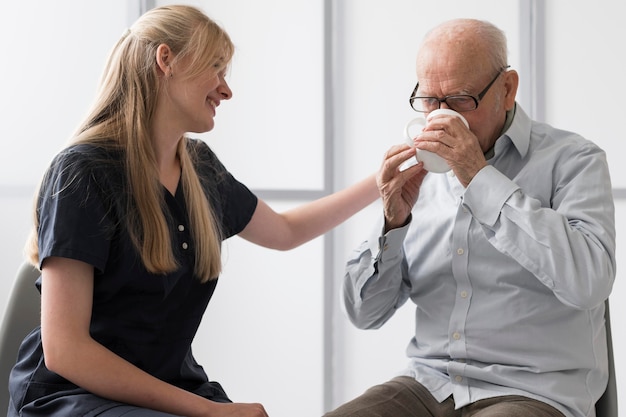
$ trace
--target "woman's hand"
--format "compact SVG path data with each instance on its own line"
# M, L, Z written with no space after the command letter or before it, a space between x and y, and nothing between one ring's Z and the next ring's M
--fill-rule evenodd
M212 403L211 411L203 415L202 417L269 417L263 406L257 403Z

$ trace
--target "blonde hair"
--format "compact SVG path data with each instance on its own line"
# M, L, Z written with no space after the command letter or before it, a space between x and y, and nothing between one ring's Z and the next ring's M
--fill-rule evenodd
M171 244L171 238L164 212L163 189L159 179L154 150L152 145L150 128L162 82L157 71L156 57L158 45L165 44L173 51L175 61L185 59L188 66L184 74L176 75L192 78L209 70L221 72L232 58L234 47L227 33L197 8L179 5L155 8L142 15L117 43L110 54L101 79L99 92L92 108L72 139L71 143L88 143L103 147L122 150L126 157L125 166L129 191L132 196L125 218L130 235L147 270L156 274L172 272L178 268ZM203 282L217 277L221 270L221 232L208 199L204 192L194 165L195 153L188 148L186 138L182 138L177 149L182 171L181 180L188 212L192 237L195 244L195 273ZM27 245L27 255L34 264L39 263L37 235L38 219L35 219L35 229Z

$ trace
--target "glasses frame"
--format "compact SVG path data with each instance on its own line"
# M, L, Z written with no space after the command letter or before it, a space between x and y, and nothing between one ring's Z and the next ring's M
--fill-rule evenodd
M506 66L501 68L492 80L478 95L460 94L449 95L442 98L430 96L415 96L419 86L419 80L417 83L409 99L409 104L414 111L422 113L426 113L441 108L441 103L445 103L453 110L460 112L466 112L476 110L478 107L480 102L487 93L491 87L503 72L505 72L511 65ZM470 98L474 101L474 108L472 109L459 111L450 106L447 100L451 98L459 98L457 97ZM419 110L415 108L413 104L418 99L433 99L437 101L438 105L436 109L428 110Z

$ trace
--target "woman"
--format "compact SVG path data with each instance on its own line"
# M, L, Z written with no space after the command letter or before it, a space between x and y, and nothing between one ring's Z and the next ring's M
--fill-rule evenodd
M185 132L204 132L212 130L217 107L233 95L224 77L234 49L227 34L199 10L185 6L169 6L151 10L139 19L113 49L104 73L97 100L69 147L56 156L41 183L35 215L35 228L28 249L31 261L41 268L42 326L26 337L10 379L11 402L8 416L267 416L261 404L232 403L218 383L210 382L191 354L190 345L213 292L220 269L220 241L236 234L263 247L288 250L324 233L379 197L373 176L347 189L279 215L232 177L205 143L185 137Z

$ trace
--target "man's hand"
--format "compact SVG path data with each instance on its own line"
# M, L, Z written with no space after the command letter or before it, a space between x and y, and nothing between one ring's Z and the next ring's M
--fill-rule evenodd
M406 161L415 156L415 149L406 145L397 145L389 149L385 155L381 168L378 173L377 178L378 187L382 198L385 220L385 232L394 228L400 227L405 224L418 197L420 188L427 171L423 169L422 162L403 171L400 171L400 166Z
M466 188L473 178L487 163L477 137L467 128L458 117L446 115L437 115L430 120L422 132L415 140L415 147L436 153L447 161L460 183Z

